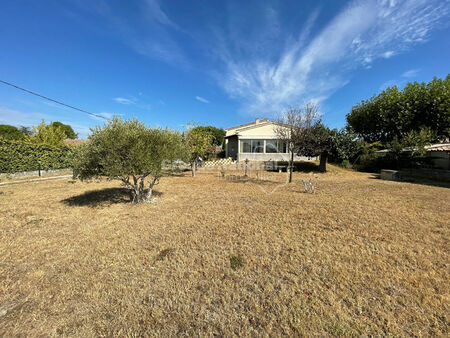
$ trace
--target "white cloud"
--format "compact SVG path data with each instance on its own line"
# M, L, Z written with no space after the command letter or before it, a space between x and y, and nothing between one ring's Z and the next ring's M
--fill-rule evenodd
M198 96L196 96L195 99L203 103L209 103L211 102L206 99L202 97Z
M127 105L134 104L135 104L135 101L133 99L129 99L121 97L117 97L112 99L118 103Z
M394 51L388 51L382 54L382 56L383 58L388 59L396 54L395 53Z
M439 26L449 11L450 6L446 3L435 0L405 0L400 2L392 1L363 0L354 2L345 8L306 45L304 43L305 39L294 40L286 49L280 49L278 57L264 57L264 54L243 59L233 48L233 44L224 42L228 37L219 38L219 51L226 68L225 72L217 76L219 82L230 96L243 102L243 110L253 114L268 113L274 114L293 104L298 104L315 97L324 100L347 83L353 71L360 66L368 68L379 58L387 58L411 48L415 44L424 42L435 27ZM308 35L310 27L305 27L300 36Z
M420 69L411 69L409 70L404 72L401 76L405 78L412 78L417 76L420 71Z

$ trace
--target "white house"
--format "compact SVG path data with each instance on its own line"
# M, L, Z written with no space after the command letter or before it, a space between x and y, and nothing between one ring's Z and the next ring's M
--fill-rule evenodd
M280 125L267 119L257 119L253 122L232 127L225 129L226 133L225 138L225 145L226 157L230 157L237 161L242 161L247 159L251 161L289 161L289 153L286 143L278 139L276 129ZM299 156L295 156L293 160L316 160L316 157L312 158Z

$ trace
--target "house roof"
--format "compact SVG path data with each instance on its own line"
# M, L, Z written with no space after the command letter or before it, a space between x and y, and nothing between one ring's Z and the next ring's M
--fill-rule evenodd
M81 144L87 141L88 140L82 139L66 139L63 141L65 145L76 145Z
M439 144L435 144L428 146L424 147L428 150L431 151L450 151L450 143L443 143Z
M439 144L434 144L427 146L423 147L428 151L450 151L450 143L437 143ZM385 149L377 151L377 153L386 153L390 151L389 149ZM409 148L405 148L401 150L404 151L410 151L413 149Z
M258 123L270 122L268 118L263 118L265 119L256 119L255 121L248 123L235 126L223 129L226 130L239 129L241 128L250 126L260 124Z

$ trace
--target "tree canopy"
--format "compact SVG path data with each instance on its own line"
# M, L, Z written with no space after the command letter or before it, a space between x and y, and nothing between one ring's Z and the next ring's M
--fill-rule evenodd
M56 121L50 124L51 127L59 128L63 130L66 136L66 138L71 139L76 139L78 136L77 132L76 134L75 132L71 126L67 124L63 124L62 122Z
M54 125L46 125L44 119L40 124L32 128L34 134L29 138L31 142L38 143L47 144L56 146L63 145L66 138L66 134L62 128Z
M428 83L409 83L400 91L396 86L386 89L379 94L352 107L351 111L347 116L348 126L360 137L369 143L378 141L387 144L396 138L401 139L411 131L419 132L422 128L428 128L435 134L434 142L450 138L450 74L444 79L435 78Z
M24 134L21 130L14 126L10 125L6 125L2 124L4 125L0 125L0 137L7 140L20 140L24 139L25 135Z
M93 130L86 143L80 145L74 165L74 177L84 180L103 176L113 179L121 180L131 193L131 201L137 203L150 200L154 184L162 177L171 166L165 166L166 163L186 158L186 152L181 133L168 129L150 128L136 119L123 120L115 116L102 127L98 127ZM145 178L150 178L149 187L145 193Z
M313 157L320 155L320 159L319 170L325 173L326 169L326 165L328 154L333 150L334 144L329 128L325 127L319 119L311 126L307 128L301 133L299 133L296 139L297 147L297 151L298 155L304 156Z
M223 129L212 126L196 126L191 129L199 130L197 131L208 133L212 135L212 139L211 142L213 146L222 146L224 143L225 132Z
M195 173L199 157L205 157L208 152L210 151L213 144L213 139L214 137L208 130L201 126L199 126L195 125L188 125L186 130L184 134L185 142L187 149L189 153L189 160L191 164L192 172L192 176L195 176Z

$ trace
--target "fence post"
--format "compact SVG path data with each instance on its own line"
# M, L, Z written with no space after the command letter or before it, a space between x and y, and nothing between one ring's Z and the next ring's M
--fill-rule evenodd
M38 162L38 176L41 177L41 163L39 159Z

